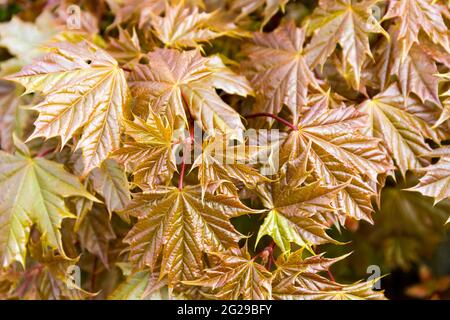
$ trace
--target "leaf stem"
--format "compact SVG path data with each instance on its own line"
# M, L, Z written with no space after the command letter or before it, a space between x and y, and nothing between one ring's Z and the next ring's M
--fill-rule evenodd
M331 281L335 282L335 279L331 271L329 270L331 269L327 269L328 276L329 276Z
M181 190L183 189L183 182L185 171L186 164L185 163L183 158L181 165L181 169L180 171L179 182L178 189Z
M247 115L246 118L248 119L260 117L268 117L272 118L281 123L285 125L293 130L298 130L298 128L297 126L282 118L274 114L270 113L262 112L263 113L258 113Z
M49 148L51 149L42 150L35 156L38 157L43 157L53 152L54 150L55 152L55 148Z
M276 242L272 241L269 246L269 254L270 252L268 263L268 267L267 267L269 271L270 271L272 267L272 263L276 262L275 261L273 253L275 245L275 243Z

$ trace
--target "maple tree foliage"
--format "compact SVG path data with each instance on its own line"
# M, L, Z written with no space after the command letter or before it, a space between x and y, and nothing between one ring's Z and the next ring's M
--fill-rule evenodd
M39 1L38 10L22 8L0 23L0 77L0 299L268 299L309 300L386 299L382 290L375 288L379 278L352 282L335 278L330 271L367 249L366 242L381 252L386 266L407 269L420 259L425 247L434 248L445 235L445 224L449 222L450 174L450 9L447 1L417 0L341 0L297 1L229 0L61 1ZM76 284L68 286L73 268L79 268L82 276ZM76 27L68 8L75 3L80 10ZM353 233L352 245L335 235L344 231ZM251 133L278 133L255 140ZM325 251L341 250L335 257Z

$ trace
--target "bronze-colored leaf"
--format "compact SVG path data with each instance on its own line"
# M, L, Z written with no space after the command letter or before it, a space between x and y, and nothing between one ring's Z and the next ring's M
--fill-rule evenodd
M173 286L178 281L195 279L200 275L203 268L202 252L218 251L237 246L237 242L243 237L237 232L229 221L230 218L256 212L242 204L236 196L214 195L207 193L202 197L201 189L195 185L180 189L173 187L161 187L143 194L136 195L125 211L130 214L140 219L124 240L131 245L130 260L140 268L147 266L154 269L158 258L162 257L161 268L161 275L168 275L169 285Z

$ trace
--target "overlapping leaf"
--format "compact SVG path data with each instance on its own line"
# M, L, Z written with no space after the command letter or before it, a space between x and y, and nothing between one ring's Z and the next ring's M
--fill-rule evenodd
M271 236L279 248L284 252L289 252L291 248L291 243L295 243L301 247L305 247L311 250L311 246L335 241L327 235L326 230L328 227L324 222L317 218L318 214L334 210L331 204L336 197L337 193L346 186L323 186L319 180L308 184L304 183L309 174L306 170L310 150L308 147L303 155L291 162L287 162L287 168L286 176L282 176L279 181L275 182L267 186L261 186L258 190L265 206L268 210L267 215L259 230L257 238L257 242L265 235ZM294 166L297 171L295 177L292 173Z
M205 274L200 278L194 281L185 281L184 284L194 285L198 285L211 288L214 295L210 296L217 299L236 300L240 299L249 300L263 300L271 299L272 294L271 286L272 274L261 265L254 261L250 256L245 247L241 249L235 248L223 253L211 253L220 260L219 264L213 268L205 270Z
M426 174L420 179L420 183L411 190L417 191L427 196L435 198L436 203L450 197L450 147L446 146L439 149L434 150L426 155L432 157L440 157L440 159L437 163L427 167L422 170Z
M251 166L256 160L260 147L248 145L245 142L237 146L230 146L226 135L217 135L215 136L207 137L204 141L201 147L201 153L193 163L192 168L198 167L198 176L203 192L212 184L216 184L215 189L221 193L225 193L236 194L236 188L233 183L243 183L246 187L254 188L258 183L270 180L263 176L258 170Z
M275 299L296 300L380 300L385 299L382 291L374 291L373 287L378 279L370 281L357 283L349 285L343 285L327 279L318 273L328 270L330 266L346 257L346 256L333 259L325 258L321 255L314 256L304 259L302 257L302 250L298 250L286 259L281 255L278 260L273 282L273 295Z
M48 42L56 33L56 26L55 22L52 18L52 14L48 11L44 11L36 20L35 23L26 22L17 17L13 17L9 22L0 23L0 46L8 49L8 50L14 57L1 63L2 75L10 74L12 72L16 72L26 65L31 63L33 58L35 58L42 54L41 47Z
M256 92L256 103L253 108L255 112L264 112L279 113L283 105L287 106L295 118L299 116L302 107L306 106L307 102L308 86L318 87L317 81L313 73L309 68L305 60L303 53L303 45L305 37L305 33L303 29L296 28L294 23L290 22L267 34L261 33L255 33L253 39L253 44L248 46L244 52L248 55L249 60L245 65L245 72Z
M224 20L219 11L215 11L211 13L205 12L199 12L199 8L195 7L193 9L185 7L181 1L179 5L166 7L164 17L154 15L151 20L151 25L155 34L166 46L179 48L188 47L197 47L202 42L207 42L224 35L233 35L237 28L235 24Z
M418 45L413 45L409 50L409 54L402 59L401 56L401 46L399 42L399 25L393 25L389 30L391 40L382 39L376 48L376 62L374 70L378 77L382 89L386 89L396 77L405 100L413 93L419 97L424 102L429 101L434 103L439 106L441 105L438 93L438 78L436 75L438 71L436 64L432 57Z
M309 165L314 177L323 180L327 186L336 186L351 182L337 194L337 200L333 202L334 207L343 213L356 219L371 221L371 197L376 193L369 181L377 181L378 174L386 172L391 166L390 162L380 146L380 141L363 135L360 131L367 123L367 115L351 107L329 109L323 104L317 104L306 112L297 122L298 129L291 132L282 146L280 153L280 164L297 159L311 144L309 155Z
M17 143L19 150L14 156L0 150L0 185L3 191L0 197L0 252L2 266L7 266L16 261L25 264L26 248L32 225L35 224L44 237L43 243L64 253L61 240L60 228L62 219L73 217L64 204L64 198L74 196L85 197L92 200L97 200L88 193L77 178L64 170L63 165L41 158L31 158L25 145Z
M305 49L306 60L311 67L315 67L318 65L323 65L326 60L335 50L338 43L342 48L344 62L351 67L355 83L354 87L358 89L361 75L361 68L367 56L372 58L369 42L369 33L381 33L386 35L386 33L372 14L370 9L378 0L368 0L357 2L350 0L320 0L319 5L312 14L308 26L308 34L313 34L311 41Z
M96 295L81 289L74 280L79 275L76 264L79 259L68 260L51 250L44 250L41 241L32 242L28 245L30 254L33 261L30 265L29 269L19 272L20 281L17 286L13 288L10 296L16 299L31 300L81 300L91 298Z
M81 245L93 254L99 257L104 265L108 267L108 257L109 241L110 241L116 238L110 222L108 212L99 206L94 206L90 213L86 217L81 224L78 233L80 239Z
M125 164L127 171L132 172L134 177L134 181L137 185L146 186L153 188L158 185L165 183L171 178L173 173L176 169L175 159L172 151L173 139L173 129L164 119L153 113L151 113L146 122L137 116L132 123L132 121L125 120L125 133L134 140L132 141L126 141L123 147L114 151L113 156Z
M403 1L389 1L389 6L386 15L382 18L385 20L395 18L400 19L399 39L401 43L402 49L401 57L405 59L414 43L419 43L419 32L424 31L434 43L441 45L450 54L450 46L448 29L444 21L442 6L434 5L432 0L405 0Z
M56 136L60 136L64 146L79 130L83 131L76 147L82 150L84 161L85 173L101 165L111 151L119 147L121 120L129 100L128 88L123 71L118 66L116 61L103 50L88 42L73 44L66 42L53 45L50 52L36 63L26 67L21 71L7 78L25 86L27 93L34 92L40 92L45 95L45 100L32 108L40 113L35 123L35 130L29 140L38 137L50 138Z
M90 179L92 181L94 190L101 195L105 199L105 203L108 210L110 212L123 210L130 200L130 193L127 178L122 167L113 160L109 159L104 161L100 167L93 170Z
M16 92L16 87L5 82L0 82L0 142L1 149L7 151L11 151L13 148L13 134L17 125L16 120L16 114L17 116L20 100Z
M261 28L262 27L267 24L272 17L280 10L284 10L286 4L287 4L288 0L232 0L231 7L230 9L233 11L238 11L239 15L236 19L241 19L251 14L259 9L264 6L263 15L264 18L261 24Z
M329 259L321 250L339 250L329 228L348 228L339 235L344 241L351 240L355 253L343 267L363 272L368 264L379 264L384 272L394 268L407 269L432 253L445 235L444 222L449 220L450 173L449 32L450 12L444 1L420 0L416 1L338 0L300 1L287 5L288 0L106 0L95 5L83 0L81 12L64 1L50 1L43 10L40 2L23 0L21 6L9 5L2 10L3 19L20 10L19 15L0 25L1 67L3 76L24 64L32 64L8 78L19 84L0 87L0 141L2 149L16 154L0 152L0 298L10 299L169 299L384 299L383 292L373 289L379 279L343 285L335 280L329 267L348 256ZM77 264L82 270L80 288L69 279ZM373 203L378 207L374 227L356 220L372 221ZM421 181L392 187L396 180L409 181L415 175ZM14 135L29 140L28 147L19 142L12 143ZM243 121L242 115L272 122ZM66 32L53 36L61 24L66 24ZM344 274L333 267L336 279ZM95 297L81 288L99 292ZM67 30L80 21L79 29Z
M225 66L218 56L203 58L197 50L185 51L181 52L169 49L158 49L148 54L149 65L137 65L130 77L132 91L139 97L140 103L144 105L143 110L149 103L154 112L165 114L172 124L178 119L187 123L187 112L200 123L204 130L211 130L215 129L226 132L244 128L238 113L224 102L217 94L215 89L221 89L230 94L245 96L253 92L244 77L237 75Z
M384 91L376 96L360 105L358 109L368 114L370 121L364 131L368 136L375 137L382 139L389 152L403 175L405 175L407 170L414 170L427 165L429 163L421 156L431 151L430 146L426 143L425 139L433 139L439 143L437 135L428 123L414 114L410 110L414 111L414 105L419 103L413 99L408 97L406 104L404 101L397 85L393 84Z
M136 195L126 211L132 215L136 216L140 219L127 236L125 241L131 245L130 260L137 266L141 268L147 266L154 269L158 260L162 256L161 269L161 276L167 275L169 282L172 286L178 281L195 279L200 275L203 268L202 252L223 250L235 246L242 235L234 229L228 219L245 214L256 212L242 204L236 196L214 195L207 193L202 198L201 189L196 186L188 186L180 190L174 187L161 187L143 194Z

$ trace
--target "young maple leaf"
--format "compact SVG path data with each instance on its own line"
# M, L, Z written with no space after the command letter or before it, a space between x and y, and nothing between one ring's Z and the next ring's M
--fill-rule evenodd
M328 225L322 222L319 215L325 212L334 210L331 204L339 191L343 189L347 185L337 186L324 186L319 180L308 184L304 183L310 174L307 170L307 164L311 146L309 146L301 156L286 163L282 170L282 174L278 181L274 182L269 185L259 186L257 190L265 207L268 209L268 213L258 232L256 243L265 235L270 235L283 253L290 252L291 247L291 243L295 243L312 251L311 246L330 242L339 243L328 236L326 232Z
M0 81L0 149L7 151L12 151L14 147L13 138L13 134L20 126L17 122L17 118L20 111L19 105L21 104L21 100L18 94L18 90L15 85L5 81Z
M299 118L296 124L299 130L292 130L281 147L280 154L280 165L299 157L311 145L309 155L309 165L313 175L317 179L323 179L326 185L337 186L351 182L337 194L337 200L333 202L333 206L345 214L357 219L362 219L372 222L371 215L372 210L371 199L375 191L370 181L376 183L378 174L386 172L392 168L391 162L380 146L380 140L365 136L360 131L367 124L367 115L351 107L330 109L324 104L318 104L312 107Z
M285 6L289 0L232 0L230 11L239 11L240 13L236 20L239 20L250 15L265 5L263 12L263 20L261 24L262 29L270 20L280 9L284 11Z
M43 101L32 108L40 113L35 123L35 130L28 140L38 137L49 138L60 135L63 146L81 129L81 137L76 146L82 150L84 166L84 174L101 165L111 151L119 147L121 121L123 112L127 107L129 100L128 86L123 71L109 54L87 41L74 44L68 42L55 44L50 47L50 53L38 59L35 63L24 68L20 72L10 76L6 79L18 82L26 88L26 93L35 92L41 92L45 97Z
M443 18L443 7L433 3L436 1L426 0L404 0L400 1L389 1L389 6L386 15L382 18L385 20L396 18L400 20L399 32L398 39L401 43L401 56L402 60L407 56L410 50L415 43L419 43L419 32L424 31L434 43L440 45L450 54L449 32Z
M255 33L253 39L253 43L244 48L244 53L248 56L249 60L244 64L244 71L256 91L256 102L253 108L255 112L268 112L276 114L280 112L283 104L287 106L296 119L299 115L301 110L307 103L308 86L318 88L318 83L313 73L309 68L305 60L303 53L303 46L305 35L304 29L296 28L295 23L292 21L279 27L274 31L268 34L262 33Z
M384 91L361 104L357 109L368 114L370 121L362 131L369 136L382 139L392 157L403 176L405 176L407 170L414 170L430 164L422 155L431 152L430 146L426 143L425 139L432 139L439 144L439 139L436 132L432 129L431 125L418 116L414 114L416 104L420 105L421 103L412 98L408 98L407 102L404 101L398 86L394 83Z
M34 23L26 22L15 16L8 22L0 23L0 46L7 48L9 53L11 53L14 57L0 63L3 75L16 72L26 65L30 64L32 60L42 54L41 46L47 43L57 33L55 20L51 13L46 10L37 17Z
M121 25L122 24L126 23L129 25L136 25L141 28L150 20L152 15L156 14L160 14L164 11L166 0L127 0L123 1L111 0L106 0L111 10L115 15L115 19L111 25L109 25L107 30L110 30Z
M16 145L17 151L15 156L0 150L0 185L4 191L0 197L0 221L2 221L0 228L0 257L2 266L7 266L17 260L25 267L26 246L30 233L31 227L34 223L43 236L43 244L52 248L58 249L60 253L64 254L61 239L60 227L63 219L75 217L67 209L63 198L75 196L83 197L97 202L95 197L88 193L77 178L64 170L63 165L41 158L32 158L26 146L17 140ZM30 202L30 195L34 196Z
M202 286L211 288L212 293L207 296L215 299L232 300L244 299L245 300L268 300L272 298L271 289L272 274L266 269L251 258L246 247L241 249L237 248L233 248L226 252L209 253L220 260L217 266L204 270L204 275L196 280L190 281L183 281L184 284L198 286Z
M450 197L450 147L447 146L434 150L426 155L430 157L440 157L440 160L436 163L420 170L421 171L426 173L420 180L419 184L413 188L409 189L412 191L417 191L427 196L435 198L435 203L439 202Z
M443 106L444 108L438 120L435 125L436 126L441 125L447 121L450 117L450 88L448 88L448 90L441 94L441 96L443 100ZM445 73L447 74L442 74L438 76L445 81L443 82L448 85L450 82L450 73Z
M432 57L418 45L413 45L410 49L408 55L402 60L400 56L400 43L398 42L399 30L398 25L393 25L389 30L391 41L384 39L380 41L375 50L376 63L374 66L374 72L376 73L382 89L386 88L393 82L393 76L397 77L405 102L408 101L408 97L413 93L419 97L422 102L430 101L438 106L442 106L439 99L438 88L439 79L436 75L438 71L436 64Z
M116 236L112 227L109 214L102 206L94 205L92 209L82 222L77 233L79 237L81 246L93 254L99 257L103 264L108 268L108 260L109 242L117 237Z
M224 135L216 135L205 138L201 147L201 153L194 161L191 169L198 168L198 177L203 193L207 190L209 186L215 184L215 191L221 193L236 194L237 190L234 183L242 183L249 188L254 188L258 183L270 181L271 180L259 173L260 172L248 163L255 163L258 152L264 147L254 146L247 145L244 141L241 145L235 146L230 146L228 136Z
M276 260L277 268L274 272L272 291L274 299L297 300L381 300L385 299L382 291L374 291L373 286L378 279L370 281L348 285L343 285L327 279L318 273L327 271L333 264L347 257L349 254L333 259L326 258L321 255L311 256L303 260L303 250L298 250L286 258L282 255Z
M125 132L134 141L125 141L124 146L114 151L112 155L125 165L127 171L132 173L136 184L143 187L155 188L159 184L165 183L171 179L176 167L175 159L172 147L174 143L173 138L173 130L169 123L155 113L151 113L145 121L138 117L135 117L134 121L124 120Z
M68 259L45 247L42 241L37 241L29 240L28 249L32 263L24 270L20 272L21 281L19 286L15 286L11 289L10 297L23 300L82 300L92 298L95 294L85 291L76 284L71 276L75 274L70 272L74 271L79 260L78 258L72 259ZM27 287L24 291L24 283Z
M238 197L225 195L214 195L207 193L203 195L199 186L187 186L182 189L161 186L153 190L135 196L125 212L139 219L125 238L125 242L130 244L130 260L139 268L149 267L154 269L160 256L162 256L161 269L161 277L167 275L169 285L174 286L178 281L195 279L200 275L203 268L202 253L212 251L222 251L228 248L237 246L237 242L244 236L235 230L229 219L240 215L259 212L247 207L241 203Z
M327 59L335 50L338 43L342 48L344 64L348 64L351 68L353 76L355 82L354 87L359 88L361 73L361 68L367 56L372 58L372 54L370 49L368 33L381 33L387 37L389 37L372 14L370 8L379 0L366 0L358 2L351 0L320 0L319 5L314 11L307 26L308 35L313 34L312 39L305 49L306 60L311 68L324 64Z
M162 295L160 289L167 285L166 281L159 279L159 273L155 272L145 271L131 272L131 266L126 265L129 270L123 272L125 276L127 276L126 280L119 285L108 297L108 300L130 300L155 299L159 300L168 299L168 297ZM172 293L171 297L173 300L174 296Z
M134 28L131 35L128 31L118 27L119 34L119 38L110 38L107 49L108 53L122 65L126 66L131 64L138 63L141 58L145 56L141 50L141 45L137 34Z
M153 15L150 22L156 37L168 47L180 48L191 47L198 47L200 42L207 42L224 35L233 35L237 34L237 26L231 22L226 22L220 14L220 11L215 11L211 13L203 12L199 12L198 7L190 8L185 6L181 1L178 5L172 6L166 6L164 17Z
M185 51L181 52L173 49L158 49L148 54L149 65L136 65L129 77L132 91L138 98L138 104L141 104L141 111L148 107L149 103L155 113L165 114L171 123L176 125L177 119L181 119L184 123L188 123L185 110L186 108L192 117L199 122L205 131L217 129L225 133L244 128L239 114L219 97L215 89L221 89L230 94L237 94L245 97L249 94L252 94L252 90L245 78L236 74L226 67L218 56L203 58L198 50Z
M110 215L114 211L122 211L131 199L129 188L128 181L123 168L115 161L111 159L106 159L99 168L94 169L89 176L89 179L92 183L94 190L104 198L105 204Z

